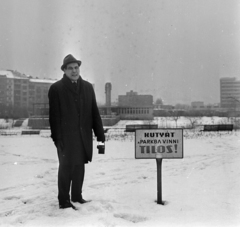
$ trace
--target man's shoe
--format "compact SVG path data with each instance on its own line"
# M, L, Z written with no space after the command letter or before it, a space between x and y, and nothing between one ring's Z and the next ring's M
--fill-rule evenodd
M73 202L77 202L81 204L82 204L90 202L91 201L84 200L82 197L81 199L73 200L71 201Z
M69 202L71 201L67 201L64 203L59 204L59 208L61 209L72 208L75 210L76 210L76 207L71 203Z

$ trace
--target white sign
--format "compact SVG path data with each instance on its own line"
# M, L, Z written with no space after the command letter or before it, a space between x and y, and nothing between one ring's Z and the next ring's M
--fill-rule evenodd
M162 158L166 159L183 158L183 129L179 129L177 128L175 129L137 129L135 133L135 158L138 159L151 159Z

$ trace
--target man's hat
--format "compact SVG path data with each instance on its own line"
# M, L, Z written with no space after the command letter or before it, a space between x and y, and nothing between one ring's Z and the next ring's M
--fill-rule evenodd
M76 59L70 54L66 56L63 61L63 65L61 66L61 70L64 71L64 69L68 64L72 63L76 63L80 66L81 65L81 61Z

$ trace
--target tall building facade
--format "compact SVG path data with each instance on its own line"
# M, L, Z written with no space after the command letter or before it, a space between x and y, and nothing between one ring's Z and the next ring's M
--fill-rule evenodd
M240 80L238 80L235 78L221 78L220 81L220 100L221 108L232 109L236 109L240 107Z
M24 112L23 116L24 115L29 115L34 114L34 105L38 103L48 103L48 98L47 96L50 85L56 81L52 80L34 79L18 72L10 70L0 70L0 115L5 115L7 116L16 115L20 114L17 112Z

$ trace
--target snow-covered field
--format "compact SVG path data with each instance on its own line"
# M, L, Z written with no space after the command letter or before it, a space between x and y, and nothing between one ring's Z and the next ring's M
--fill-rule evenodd
M24 135L0 136L0 226L118 226L240 226L240 135L240 131L226 132L198 132L184 129L184 159L177 159L163 160L162 173L162 194L165 206L156 204L157 194L157 169L155 160L135 160L134 155L134 135L130 133L125 135L121 132L110 132L106 144L106 153L102 155L97 153L96 144L94 140L94 153L93 162L86 165L86 172L83 190L83 198L93 200L85 205L75 204L79 209L76 211L71 209L59 210L57 196L57 178L58 162L55 148L47 132L40 135ZM124 126L126 122L120 121L116 127ZM161 119L157 119L158 124L163 121ZM214 119L215 123L223 119ZM208 119L201 119L206 123Z

